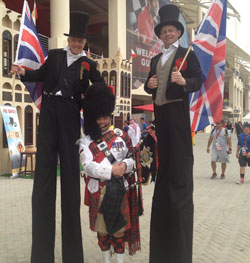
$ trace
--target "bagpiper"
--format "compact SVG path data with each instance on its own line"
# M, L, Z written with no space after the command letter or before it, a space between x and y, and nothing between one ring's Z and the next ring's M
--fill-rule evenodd
M111 254L110 250L112 246L118 263L124 262L125 243L128 242L129 254L133 255L140 247L139 216L139 207L134 168L133 149L130 137L124 132L117 128L110 130L112 115L115 105L115 97L106 84L97 83L87 89L83 103L84 115L84 137L78 140L81 161L86 178L85 198L84 202L89 208L89 213L90 229L97 233L98 243L103 255L103 262L107 263L111 262Z

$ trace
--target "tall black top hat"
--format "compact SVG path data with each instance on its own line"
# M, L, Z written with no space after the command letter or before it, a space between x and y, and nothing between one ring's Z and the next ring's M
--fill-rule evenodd
M72 11L70 14L70 29L69 34L65 34L63 35L77 37L82 38L86 38L86 34L88 22L89 16L87 13L78 11Z
M158 38L160 36L160 32L163 26L168 25L172 25L176 27L177 29L181 31L181 34L179 38L181 37L184 31L184 27L181 22L179 22L180 11L178 7L174 5L170 4L171 5L166 5L160 8L159 12L158 13L160 18L160 22L154 29L154 31Z
M100 82L96 82L87 89L84 95L83 104L84 126L84 133L90 136L92 140L98 140L101 136L101 130L97 124L96 120L100 117L104 116L108 116L112 114L114 110L115 106L115 97L109 87L104 83Z

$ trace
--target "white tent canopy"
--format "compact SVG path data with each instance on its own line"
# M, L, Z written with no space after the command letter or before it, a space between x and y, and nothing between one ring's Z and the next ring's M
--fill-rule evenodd
M250 111L247 115L242 118L242 122L246 122L250 123Z

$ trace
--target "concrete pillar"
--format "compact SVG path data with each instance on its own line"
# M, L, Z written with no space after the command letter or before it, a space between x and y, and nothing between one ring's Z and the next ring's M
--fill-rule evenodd
M201 22L203 17L202 16L202 7L198 6L197 11L197 28L200 24L200 22Z
M245 101L245 112L248 112L249 110L249 92L248 90L245 94L245 99L244 97Z
M238 84L238 81L236 85L237 85L237 101L236 103L237 109L240 104L240 92Z
M244 105L243 107L244 103L243 105L244 93L243 84L242 82L242 86L241 97L241 113L243 113L244 109Z
M247 112L249 107L249 91L247 91L249 90L245 91L243 96L244 104L245 106L244 111Z
M109 36L109 52L108 56L110 57L114 57L118 49L119 48L120 48L121 56L126 59L126 1L124 0L108 0L108 14Z
M234 85L234 81L233 77L234 79L233 74L231 77L230 75L229 84L229 102L232 103L232 104L234 108L235 102L235 96Z
M250 91L247 91L246 94L245 103L245 107L247 108L245 108L248 113L250 110ZM247 86L249 89L250 85L250 81Z
M49 49L56 48L62 48L66 46L67 44L67 37L63 35L65 34L63 33L69 33L70 10L70 1L68 0L51 0L50 3L50 16L51 36L49 44Z
M189 35L190 39L190 42L194 40L194 35L195 37L194 30L192 27L188 27L187 25L187 31Z

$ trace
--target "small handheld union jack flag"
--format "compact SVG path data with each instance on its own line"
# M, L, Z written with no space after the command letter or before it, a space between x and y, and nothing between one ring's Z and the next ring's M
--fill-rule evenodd
M31 70L35 70L39 68L45 61L47 57L47 54L40 40L35 26L32 17L29 6L27 1L25 0L22 13L22 18L17 50L16 55L15 63L21 65L25 68ZM37 83L33 82L24 82L25 86L30 93L31 97L38 109L40 109L41 105L42 95L42 83L40 82Z

